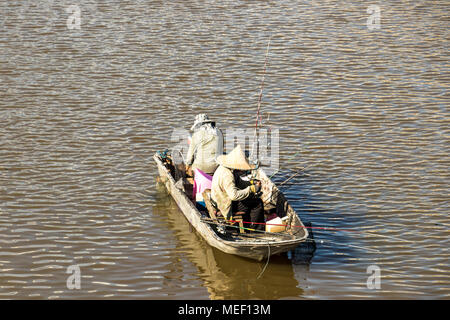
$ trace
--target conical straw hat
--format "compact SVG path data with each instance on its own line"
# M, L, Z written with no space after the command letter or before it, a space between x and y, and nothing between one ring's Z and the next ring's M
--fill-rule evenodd
M243 170L252 170L256 168L256 166L254 165L249 164L249 163L244 153L239 145L236 148L228 154L226 155L221 155L217 158L217 162L221 165L228 168L232 169Z

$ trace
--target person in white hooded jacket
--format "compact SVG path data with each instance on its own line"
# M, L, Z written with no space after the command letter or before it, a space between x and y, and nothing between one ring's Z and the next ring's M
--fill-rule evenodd
M223 146L224 144L222 131L216 127L214 122L209 119L205 113L196 115L194 125L190 128L193 133L186 160L186 164L188 165L188 170L196 168L212 176L217 168L218 166L216 159L219 156L223 154Z

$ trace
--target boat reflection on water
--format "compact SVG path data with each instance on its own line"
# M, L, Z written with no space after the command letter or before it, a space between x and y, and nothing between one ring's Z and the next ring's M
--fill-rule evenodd
M297 299L302 297L306 279L309 268L309 264L313 254L310 250L301 249L292 251L286 254L272 256L266 266L267 260L260 262L224 253L219 250L208 245L195 231L190 225L172 198L167 192L164 186L158 184L158 189L156 202L153 208L153 214L160 217L160 221L166 222L169 229L174 232L177 240L175 253L182 258L186 258L195 265L198 270L197 276L202 279L211 299ZM175 263L182 263L180 259L174 259ZM293 267L295 263L295 274Z

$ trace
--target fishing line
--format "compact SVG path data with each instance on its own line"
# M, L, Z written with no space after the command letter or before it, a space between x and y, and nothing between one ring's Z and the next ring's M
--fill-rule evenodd
M357 246L348 244L347 243L339 242L328 240L317 240L316 243L323 244L327 245L333 248L336 247L331 244L342 244L345 246L352 247L360 249L372 251L377 253L381 253L381 251L379 250L366 247Z
M262 275L266 269L266 268L268 265L270 258L270 244L269 242L267 243L268 247L268 254L266 263L263 269L257 277L256 279L258 280Z
M293 225L289 226L292 228L294 227L299 228L310 229L320 231L351 232L363 234L369 234L373 236L375 236L393 239L399 241L413 243L413 241L411 241L403 239L397 237L381 235L379 234L375 234L371 231L362 231L347 229L342 229L331 227L309 227L297 225ZM271 225L288 227L289 225L284 224L262 223L254 222L242 221L242 223L251 224ZM239 221L229 220L231 222L237 222Z

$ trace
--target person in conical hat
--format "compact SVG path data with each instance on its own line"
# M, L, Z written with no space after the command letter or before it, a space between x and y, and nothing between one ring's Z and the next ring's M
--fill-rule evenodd
M217 158L217 162L219 166L215 172L213 177L211 191L211 197L213 204L215 204L225 218L229 220L232 219L233 213L240 212L244 212L244 221L264 223L264 209L262 200L257 195L261 189L261 183L258 181L245 181L240 177L244 171L252 170L256 169L255 165L250 164L239 144L233 151L226 155L222 155ZM264 230L264 224L250 224L249 228Z
M196 115L194 125L190 128L193 133L186 160L187 170L189 172L193 169L197 168L207 174L212 176L218 165L216 161L216 157L223 154L223 136L221 130L216 127L215 123L208 118L207 114L203 113Z

